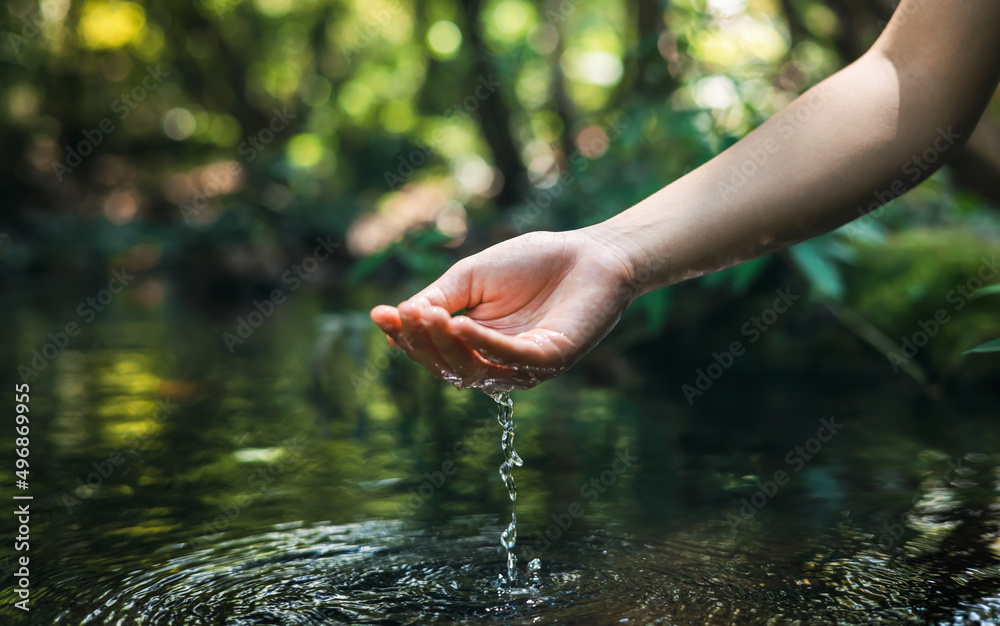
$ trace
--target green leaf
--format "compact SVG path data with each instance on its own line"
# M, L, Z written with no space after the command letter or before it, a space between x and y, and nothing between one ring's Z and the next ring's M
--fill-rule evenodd
M771 257L762 257L721 271L706 275L700 279L702 286L710 290L718 289L727 287L737 294L743 293L761 273L769 261Z
M1000 352L1000 339L996 339L989 342L982 344L963 353L964 356L972 353L981 353Z
M1000 283L988 286L987 286L980 289L972 295L976 298L988 295L993 295L1000 294Z
M805 276L813 289L821 296L835 300L840 301L844 294L844 286L840 271L836 264L824 255L817 244L812 241L808 241L788 249L793 262Z
M438 246L451 240L451 237L434 228L430 228L419 232L414 236L413 241L414 245L419 248L433 248Z
M392 247L388 249L365 257L356 262L347 272L347 281L349 285L355 285L363 278L376 269L390 257L392 253Z

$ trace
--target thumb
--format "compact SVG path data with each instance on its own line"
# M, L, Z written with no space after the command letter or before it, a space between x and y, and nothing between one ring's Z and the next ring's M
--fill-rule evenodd
M474 257L468 257L457 262L437 280L413 296L410 300L423 299L432 305L443 308L452 314L463 309L475 307L481 301L481 293L473 293L473 271L475 266Z

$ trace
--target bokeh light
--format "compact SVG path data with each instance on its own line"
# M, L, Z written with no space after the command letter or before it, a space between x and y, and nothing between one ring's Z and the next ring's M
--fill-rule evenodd
M169 138L180 141L191 137L194 133L197 126L197 122L193 113L189 109L179 107L168 110L163 117L162 124L164 132Z
M287 150L289 161L296 166L306 168L317 165L323 158L325 151L322 138L314 134L309 133L297 135L291 138L288 143Z
M262 13L270 17L280 17L286 15L292 8L293 4L293 0L253 0L254 6Z
M462 42L462 34L460 30L453 22L443 20L435 23L428 29L427 36L427 44L429 49L437 59L446 60L456 57Z
M78 35L85 46L92 49L114 49L142 40L146 27L145 9L141 5L132 2L91 0L82 7L78 27Z
M703 108L716 109L720 110L729 108L739 102L739 95L733 82L728 76L709 76L698 81L694 87L694 97L697 104Z

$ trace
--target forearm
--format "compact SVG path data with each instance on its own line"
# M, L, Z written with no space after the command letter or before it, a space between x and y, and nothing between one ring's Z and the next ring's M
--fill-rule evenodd
M977 47L966 41L933 58L919 58L928 51L910 48L910 39L897 39L891 25L879 44L862 59L818 85L724 153L620 215L590 229L623 250L638 276L652 267L652 279L636 281L640 293L729 267L831 230L898 195L925 178L957 151L974 127L997 81L999 45L983 40ZM919 20L942 19L932 9L907 18L930 30L948 25L919 24ZM957 24L953 30L960 36L966 24ZM993 57L983 58L984 47Z

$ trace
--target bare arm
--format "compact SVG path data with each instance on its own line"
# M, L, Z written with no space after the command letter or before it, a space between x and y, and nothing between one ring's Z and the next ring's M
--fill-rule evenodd
M459 262L439 279L399 307L381 306L372 310L372 318L391 339L434 374L464 387L529 387L558 374L578 360L607 334L633 299L644 292L729 267L829 231L899 195L931 174L955 153L973 130L1000 78L1000 0L903 0L883 35L863 58L821 83L718 157L628 210L598 225L564 233L534 233L508 241ZM465 307L466 316L449 316Z
M641 289L647 291L732 266L834 229L911 188L951 158L971 134L1000 78L1000 3L995 0L903 0L881 38L865 56L809 91L720 156L619 215L590 229L623 251L635 267L660 267Z

